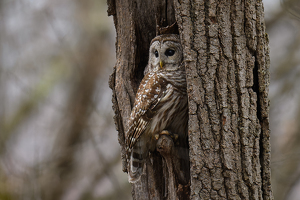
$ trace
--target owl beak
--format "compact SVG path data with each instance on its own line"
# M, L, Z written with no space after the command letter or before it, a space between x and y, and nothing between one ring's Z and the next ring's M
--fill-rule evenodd
M159 63L161 68L163 68L164 64L164 62L160 60L160 62Z

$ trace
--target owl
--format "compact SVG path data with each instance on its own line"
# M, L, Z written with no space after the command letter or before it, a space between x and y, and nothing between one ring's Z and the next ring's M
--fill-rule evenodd
M152 40L150 45L148 65L145 69L145 74L140 84L136 95L134 105L128 123L129 130L126 133L126 146L128 166L129 182L134 183L139 179L143 171L144 163L150 152L154 151L156 146L157 136L163 131L167 131L178 136L178 140L184 143L187 141L187 131L188 111L187 104L186 77L184 65L182 64L183 56L179 36L174 34L158 35Z

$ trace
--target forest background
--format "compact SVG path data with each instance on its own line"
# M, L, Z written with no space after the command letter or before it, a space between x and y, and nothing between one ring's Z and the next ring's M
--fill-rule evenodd
M0 0L0 132L0 199L41 199L49 193L55 194L65 200L102 199L131 199L131 187L121 169L120 150L114 125L111 98L111 91L108 86L108 79L116 62L115 49L115 31L112 17L108 17L106 1L88 0ZM272 151L272 184L275 200L297 200L300 194L300 86L300 54L300 2L295 0L284 1L274 0L264 0L266 31L270 37L271 79L269 98L271 102L270 113L270 120ZM52 174L58 174L65 176L64 181L51 180Z

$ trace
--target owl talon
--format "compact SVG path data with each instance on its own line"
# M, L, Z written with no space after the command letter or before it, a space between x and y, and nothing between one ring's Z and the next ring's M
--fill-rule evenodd
M167 135L171 137L172 139L173 137L173 136L169 131L165 130L164 129L161 133L157 134L154 135L155 140L158 140L159 139L161 135Z
M165 130L164 130L159 134L162 135L171 135L171 133L169 131Z
M175 143L178 139L179 135L178 134L174 134L166 130L164 130L160 133L159 134L155 134L154 136L157 141L161 135L167 135L171 137L174 141Z

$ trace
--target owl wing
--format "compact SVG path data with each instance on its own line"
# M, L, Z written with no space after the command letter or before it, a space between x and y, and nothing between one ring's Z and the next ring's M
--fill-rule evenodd
M152 72L147 74L142 81L138 90L134 106L132 110L129 122L129 129L126 135L126 139L127 147L132 148L140 136L145 130L153 117L155 113L157 106L162 99L167 95L167 91L165 89L166 85L166 81L155 73Z

